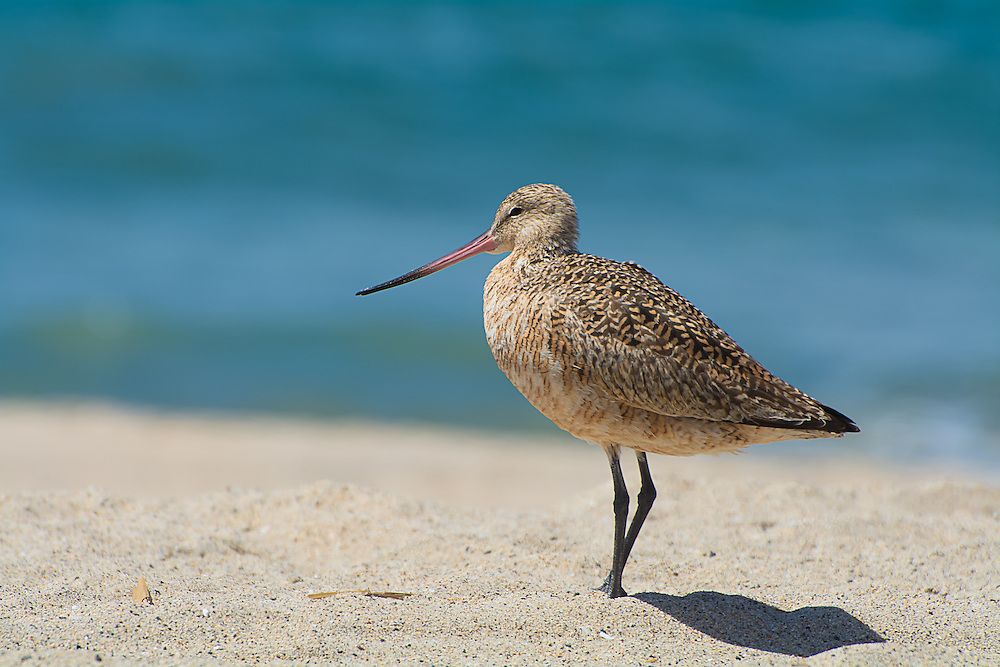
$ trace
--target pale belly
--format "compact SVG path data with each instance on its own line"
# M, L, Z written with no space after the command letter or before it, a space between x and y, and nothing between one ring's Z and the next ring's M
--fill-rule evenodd
M491 273L484 294L484 325L488 342L499 367L530 403L558 426L580 439L606 447L621 446L647 452L669 455L688 455L736 451L752 444L783 440L821 437L816 432L758 427L734 423L664 415L631 406L604 395L589 382L587 369L575 368L568 350L573 341L559 340L552 332L549 311L541 297L517 290L504 290Z

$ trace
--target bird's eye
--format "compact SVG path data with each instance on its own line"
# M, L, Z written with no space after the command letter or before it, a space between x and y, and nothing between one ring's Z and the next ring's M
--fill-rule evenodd
M523 208L515 206L515 207L511 208L508 214L510 218L519 215L523 212Z

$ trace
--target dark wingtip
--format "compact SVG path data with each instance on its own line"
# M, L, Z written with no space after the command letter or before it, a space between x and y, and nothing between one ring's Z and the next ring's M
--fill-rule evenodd
M834 433L851 433L860 432L860 429L854 421L842 413L823 404L822 407L831 418L824 429Z
M821 431L835 434L861 432L856 423L845 415L825 405L820 404L826 414L826 420L816 417L806 420L798 420L791 418L782 420L764 419L752 419L746 420L740 423L763 427L784 429L811 430Z

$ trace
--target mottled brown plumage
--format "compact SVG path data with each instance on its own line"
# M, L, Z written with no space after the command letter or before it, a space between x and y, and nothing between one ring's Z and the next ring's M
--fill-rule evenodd
M614 598L623 595L621 571L656 494L645 458L645 452L673 455L734 451L751 444L798 438L836 437L859 429L852 421L769 372L695 306L641 267L578 252L577 212L570 195L555 185L533 184L511 193L500 206L490 230L460 250L395 280L361 292L365 294L413 280L480 252L510 252L490 273L484 289L484 323L488 341L500 369L536 408L575 437L601 445L609 455L615 486L616 533L612 569L602 589ZM626 536L628 498L618 460L621 446L637 450L643 483L637 511Z
M495 266L486 283L483 308L487 338L500 368L531 403L561 427L580 438L607 447L624 446L647 452L680 455L738 449L753 443L795 438L831 437L856 428L851 421L770 373L694 305L640 266L580 253L576 248L576 213L571 198L555 185L531 185L510 194L498 211L492 233L511 254Z

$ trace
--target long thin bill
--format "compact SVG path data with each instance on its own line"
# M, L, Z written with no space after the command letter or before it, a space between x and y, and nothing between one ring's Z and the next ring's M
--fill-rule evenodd
M475 255L493 250L497 247L496 241L486 232L458 249L442 257L394 279L357 292L355 296L363 296L402 285L426 276L460 262Z

